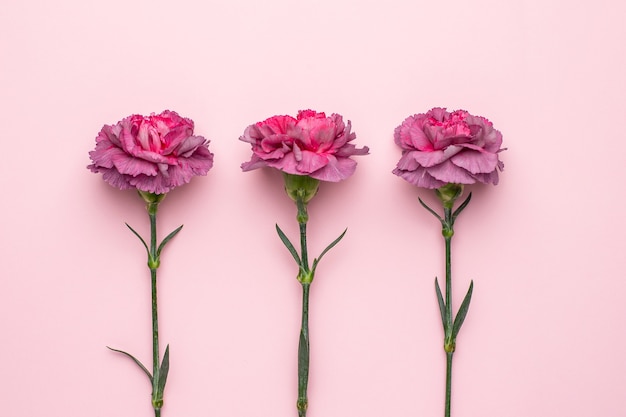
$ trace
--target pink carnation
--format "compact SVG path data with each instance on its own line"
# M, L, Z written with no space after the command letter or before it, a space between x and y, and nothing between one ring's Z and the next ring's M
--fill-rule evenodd
M477 182L496 185L498 181L498 173L504 166L497 156L501 152L502 134L494 128L491 122L481 116L474 116L463 110L458 110L451 113L444 108L434 108L425 114L418 114L408 117L395 131L394 137L396 144L402 148L402 156L393 172L417 187L433 189L441 187L449 183L460 184L472 184Z
M135 189L156 194L164 194L176 187L188 183L194 175L206 175L213 164L213 155L208 149L209 141L202 137L193 135L194 124L192 120L180 117L176 112L166 110L158 115L152 114L147 117L139 115L132 115L111 126L105 124L96 138L96 149L88 153L93 163L87 167L94 173L103 172L103 179L110 184L121 189Z
M263 167L272 167L289 174L306 176L323 181L336 182L346 179L354 173L357 164L350 157L354 155L366 155L369 151L368 147L357 149L354 144L348 143L356 138L355 134L350 132L351 122L344 123L341 115L333 114L328 118L324 113L308 110L298 111L297 119L290 116L275 116L247 127L240 140L251 144L253 153L251 160L242 164L242 171L248 171Z

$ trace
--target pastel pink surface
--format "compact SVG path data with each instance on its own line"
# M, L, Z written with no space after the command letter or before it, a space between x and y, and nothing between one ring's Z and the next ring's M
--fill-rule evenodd
M323 185L310 206L310 249L317 254L347 226L346 238L320 263L311 294L311 367L309 416L442 416L445 360L433 281L443 275L443 245L438 224L417 202L418 196L434 206L434 196L390 174L400 156L392 132L407 116L441 106L485 116L501 131L508 151L499 155L506 165L498 186L471 186L475 199L457 221L454 242L455 309L473 278L474 299L457 344L453 389L454 417L623 416L626 381L626 325L624 235L625 142L615 131L626 115L626 29L622 21L626 5L612 1L522 0L514 3L479 0L447 2L319 0L316 4L278 1L165 1L50 2L28 0L4 2L0 16L0 117L4 158L0 167L3 195L0 248L0 339L2 416L151 416L149 382L128 359L107 350L106 345L126 350L150 362L149 280L144 249L124 225L125 221L146 236L149 224L141 200L130 191L118 191L84 168L100 127L129 115L174 110L195 121L194 133L210 140L216 163L208 174L172 191L160 206L159 229L163 236L184 222L185 227L164 251L159 281L162 345L170 343L171 367L162 416L294 416L300 295L294 262L275 234L276 222L291 237L297 236L294 206L284 193L279 173L263 170L241 173L240 164L250 159L250 146L237 140L246 126L275 114L293 114L304 107L343 115L357 135L355 143L371 148L348 181Z

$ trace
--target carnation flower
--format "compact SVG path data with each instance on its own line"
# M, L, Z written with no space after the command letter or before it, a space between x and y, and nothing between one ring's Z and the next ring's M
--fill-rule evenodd
M286 194L296 203L300 235L300 250L299 252L282 230L276 225L278 235L294 259L298 267L297 280L301 283L303 292L301 329L298 347L298 398L296 404L299 417L306 417L308 406L308 389L310 351L308 326L309 308L309 293L319 262L326 253L342 240L346 232L345 230L333 241L310 264L307 243L308 204L317 192L321 181L336 182L346 179L354 173L357 163L350 158L353 155L366 155L370 150L366 147L358 149L350 142L356 138L355 134L350 132L351 127L350 120L345 125L341 116L335 113L328 117L323 113L310 110L298 111L297 119L290 116L275 116L247 127L240 140L251 144L253 153L251 160L241 165L244 172L263 167L270 167L280 170L283 174Z
M396 144L402 148L402 156L393 172L414 185L425 188L433 189L442 187L449 183L460 184L472 184L477 182L496 185L498 181L498 173L504 166L497 156L501 152L502 134L494 128L490 121L480 116L474 116L463 110L458 110L451 113L444 108L434 108L424 114L417 114L406 118L402 124L395 129L394 137Z
M96 173L102 172L105 181L120 189L136 189L139 195L145 202L150 221L150 239L145 239L127 223L126 225L140 241L146 250L151 281L152 339L152 371L148 370L138 358L123 350L108 348L130 358L147 375L152 388L151 401L156 417L160 417L164 401L164 392L169 370L169 345L167 345L161 361L159 342L157 296L157 271L161 263L160 256L163 249L182 229L182 225L170 232L159 244L157 238L157 214L159 205L171 189L189 182L194 175L206 175L213 164L213 155L208 149L208 141L201 136L193 135L194 124L192 120L180 117L177 113L167 110L158 115L152 114L147 117L139 115L132 115L111 126L106 124L96 137L96 149L88 153L93 163L86 168Z
M446 355L446 380L444 416L451 417L452 369L453 356L456 349L456 339L468 312L473 292L473 281L471 281L467 292L455 315L452 303L451 241L455 233L454 226L458 216L465 210L471 200L471 193L455 208L456 201L463 194L464 184L483 183L496 185L498 181L498 172L504 168L497 154L502 151L502 136L487 119L459 110L450 113L444 108L433 108L429 112L408 117L395 129L394 140L402 149L402 156L393 173L417 186L434 190L443 207L443 216L419 198L419 203L441 223L445 247L445 292L442 292L438 279L435 277L435 289L444 335L443 347Z
M87 167L94 173L102 172L104 181L120 189L135 189L156 194L164 194L176 187L188 183L194 175L206 175L213 164L213 155L208 149L209 141L203 137L193 135L194 124L192 120L180 116L175 112L167 110L158 115L153 114L149 116L133 115L125 118L114 125L105 125L96 138L96 148L89 153L93 163Z
M328 118L323 112L316 112L312 110L303 110L298 112L297 119L290 116L275 116L247 127L240 140L252 144L253 155L250 161L241 165L244 172L263 167L275 168L287 174L304 175L323 181L336 182L346 179L354 173L357 163L349 157L356 155L366 155L369 151L368 147L358 148L350 142L357 137L351 130L351 122L344 123L341 115L333 114Z

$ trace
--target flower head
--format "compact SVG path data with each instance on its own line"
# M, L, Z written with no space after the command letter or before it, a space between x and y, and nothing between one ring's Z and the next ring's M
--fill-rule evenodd
M321 181L337 182L346 179L354 173L357 163L349 157L356 155L366 155L369 151L368 147L358 148L350 142L357 137L351 130L351 122L344 123L341 115L333 114L328 118L324 113L311 110L298 111L297 119L290 116L275 116L247 127L240 140L251 144L253 153L251 160L241 165L244 172L263 167L272 167L288 174L308 176Z
M203 137L193 135L194 124L192 120L180 116L175 112L166 110L160 114L147 116L133 115L125 118L114 125L105 125L96 138L96 149L88 153L93 163L87 167L94 173L103 173L103 179L111 185L123 189L130 189L157 194L164 194L176 187L188 183L195 175L206 175L213 164L213 155L208 149L209 141Z
M402 124L395 129L394 136L396 144L402 148L402 156L393 172L416 186L432 189L440 188L448 184L472 184L477 182L496 185L498 181L498 173L504 166L497 156L502 150L502 134L494 128L491 122L481 116L474 116L463 110L458 110L450 113L444 108L434 108L424 114L416 114L405 119Z

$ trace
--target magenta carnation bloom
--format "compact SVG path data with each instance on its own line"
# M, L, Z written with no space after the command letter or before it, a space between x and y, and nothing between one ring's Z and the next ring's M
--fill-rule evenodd
M393 172L415 186L432 189L439 188L449 183L458 184L472 184L477 182L496 185L498 181L498 170L502 170L504 166L497 156L501 150L502 134L492 126L491 122L481 116L474 116L463 110L458 110L451 113L444 108L434 108L425 114L417 114L409 117L395 129L394 136L396 144L402 148L402 156Z
M96 149L88 153L93 163L87 167L94 173L102 172L104 180L113 186L123 189L135 189L156 194L164 194L176 187L188 183L194 175L206 175L213 164L213 155L208 149L209 141L202 137L193 135L194 124L192 120L181 117L175 112L167 110L158 115L152 114L147 117L139 115L132 115L111 126L105 124L96 138Z
M241 165L243 172L263 167L272 167L288 174L307 176L322 181L336 182L346 179L354 173L357 163L349 157L355 155L366 155L369 151L368 147L357 149L354 144L348 143L356 138L355 134L350 132L351 126L350 120L345 125L341 115L333 114L328 118L324 113L310 110L300 110L296 118L289 116L275 116L247 127L240 140L251 144L253 153L251 160Z

